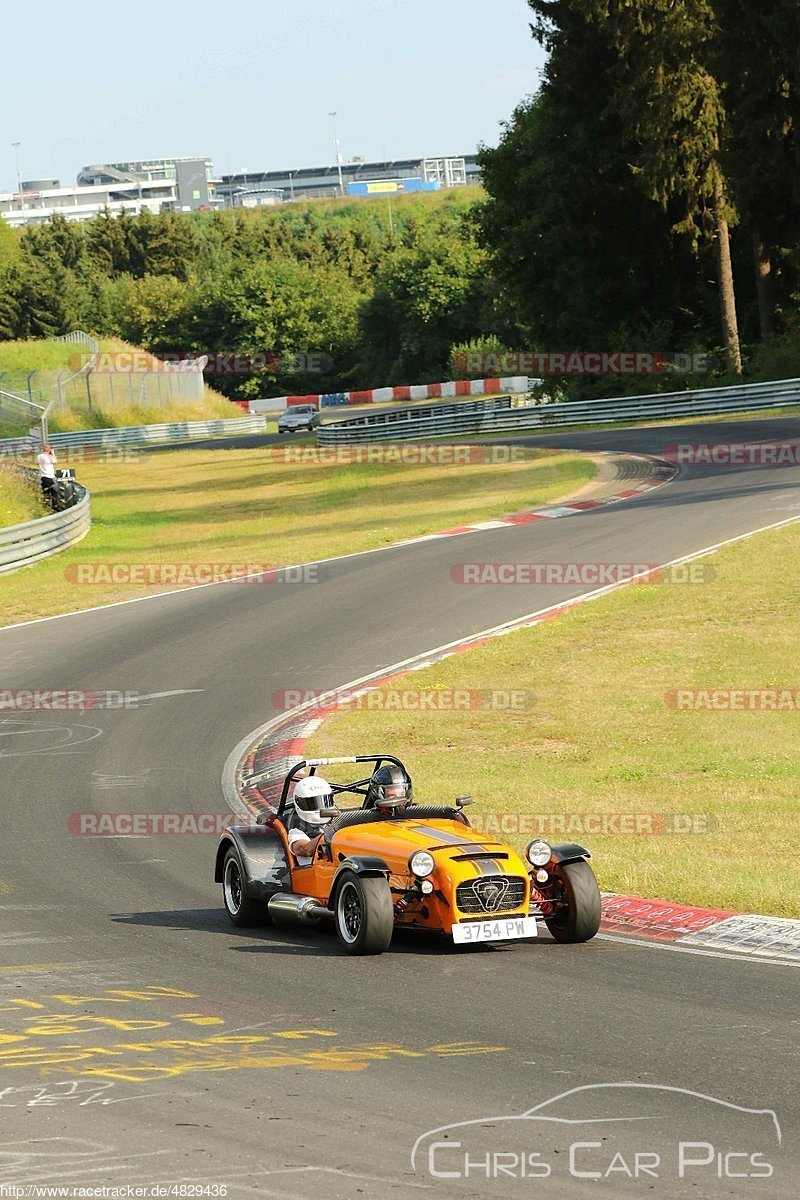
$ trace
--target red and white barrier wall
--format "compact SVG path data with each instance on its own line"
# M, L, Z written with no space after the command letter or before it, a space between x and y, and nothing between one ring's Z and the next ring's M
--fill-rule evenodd
M356 406L378 403L403 402L464 396L477 396L526 392L530 386L527 375L504 378L458 381L430 384L379 388L371 390L281 397L238 402L251 413L274 412L300 404L314 404L320 408Z

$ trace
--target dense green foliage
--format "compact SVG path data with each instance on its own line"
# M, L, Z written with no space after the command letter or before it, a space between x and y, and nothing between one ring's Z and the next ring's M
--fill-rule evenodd
M452 377L454 350L637 351L718 356L714 379L725 383L742 369L753 379L800 374L800 4L794 0L530 0L533 34L549 53L540 89L521 102L503 129L498 147L481 151L485 193L472 189L395 200L303 202L275 209L113 218L109 213L81 226L60 218L14 235L0 220L0 338L43 337L78 327L163 352L277 356L260 374L209 377L218 389L238 397L422 382ZM704 384L696 373L660 376L568 377L562 390L578 395ZM315 373L301 368L306 354L317 354Z
M514 112L496 149L483 150L482 163L489 199L477 216L501 289L501 334L506 342L560 347L724 352L729 371L737 368L737 324L746 347L745 372L769 377L772 372L800 374L798 294L800 279L800 5L791 0L589 0L527 0L534 16L532 31L549 53L541 89ZM730 224L732 265L723 260Z
M439 196L409 197L394 205L391 225L385 204L359 201L302 203L271 210L243 210L188 216L172 214L113 217L107 213L82 225L59 218L0 239L0 338L43 337L79 328L101 335L115 335L155 352L274 356L293 367L288 375L275 362L249 379L241 374L208 377L218 389L235 396L264 395L437 380L449 377L451 344L480 332L487 315L486 253L478 245L469 216L477 194L473 189ZM317 354L312 373L301 370L308 354Z

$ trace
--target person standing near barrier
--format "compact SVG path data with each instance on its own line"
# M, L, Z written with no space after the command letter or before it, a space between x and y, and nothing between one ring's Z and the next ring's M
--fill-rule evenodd
M51 509L55 511L57 500L55 466L57 459L50 444L45 444L37 458L40 476L40 483L44 499L49 505Z

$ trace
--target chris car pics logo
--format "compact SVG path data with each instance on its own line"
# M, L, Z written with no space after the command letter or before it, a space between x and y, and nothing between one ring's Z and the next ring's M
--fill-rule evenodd
M649 1196L675 1196L677 1187L693 1187L701 1197L704 1188L724 1182L726 1195L747 1194L738 1190L777 1177L781 1170L782 1135L777 1115L773 1109L745 1107L691 1090L666 1085L621 1082L580 1086L550 1098L521 1113L484 1116L430 1129L418 1137L411 1151L411 1168L420 1179L430 1183L462 1181L485 1196L507 1181L585 1181L588 1187L606 1183L617 1196L630 1187L632 1195L645 1187Z

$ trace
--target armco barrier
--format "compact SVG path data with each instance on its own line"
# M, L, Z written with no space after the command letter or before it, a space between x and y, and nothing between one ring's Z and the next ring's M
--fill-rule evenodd
M430 384L390 387L369 390L306 395L297 395L268 399L257 399L249 402L249 412L254 413L271 412L301 404L314 404L321 409L396 402L412 402L429 399L463 396L481 396L505 393L523 393L540 380L529 380L527 376L455 381Z
M177 442L228 434L265 432L266 418L260 414L240 418L158 424L133 427L94 429L65 433L51 434L49 441L54 448L77 447L92 447L111 449L134 445L145 445L149 443ZM29 438L0 440L0 460L4 455L13 455L16 450L31 449L32 443Z
M11 527L0 528L0 574L8 573L51 556L78 542L88 533L91 526L90 496L86 489L77 484L80 497L77 504L67 510Z
M496 399L478 403L415 409L405 412L369 413L330 423L318 428L320 444L340 444L449 435L544 430L553 428L646 420L669 420L685 417L698 417L748 411L773 410L800 405L800 378L774 382L715 389L538 405L531 397L526 401L506 397L506 407L499 406Z

